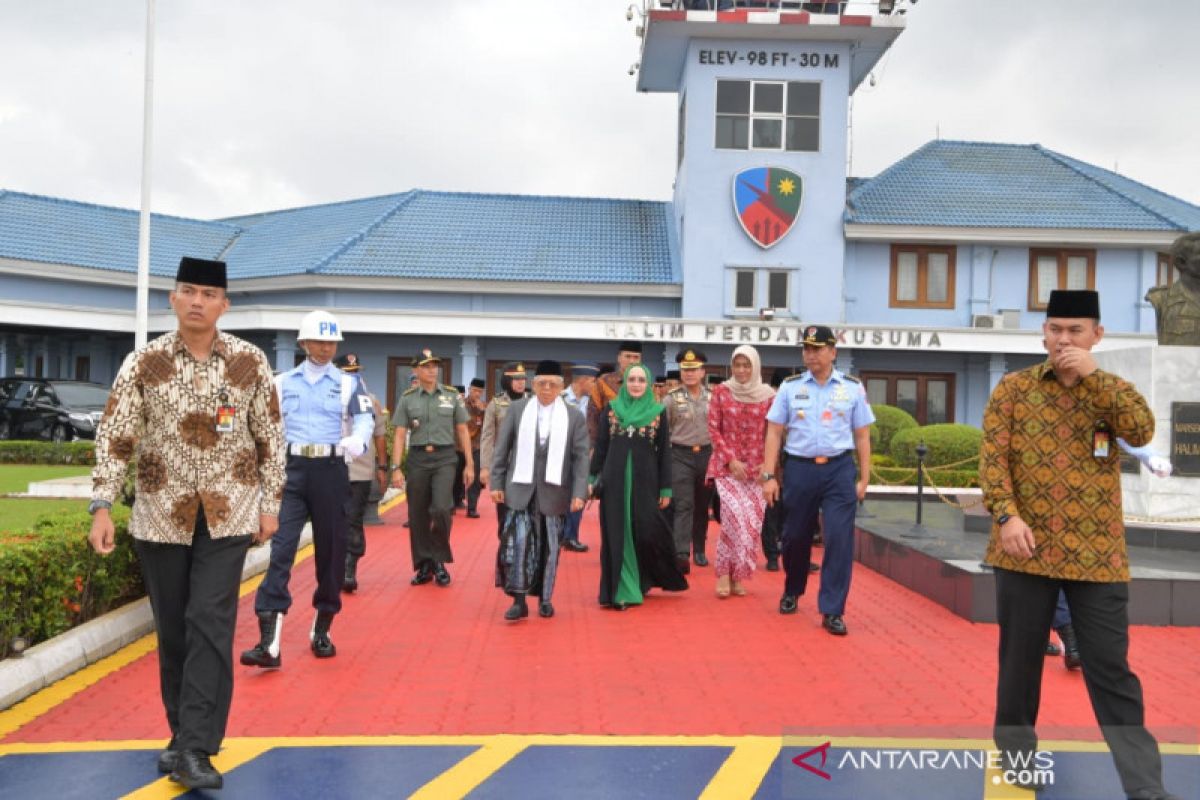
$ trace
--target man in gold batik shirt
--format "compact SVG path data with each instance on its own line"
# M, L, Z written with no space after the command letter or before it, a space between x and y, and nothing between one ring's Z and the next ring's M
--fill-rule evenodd
M1036 725L1045 650L1060 588L1067 597L1094 712L1110 749L1126 795L1132 798L1166 798L1157 742L1145 728L1141 684L1128 665L1129 564L1124 535L1117 437L1137 447L1151 441L1155 420L1145 400L1131 383L1099 369L1090 351L1103 338L1098 294L1093 291L1052 291L1043 330L1048 360L1000 379L984 411L980 480L986 504L995 519L985 561L994 568L1000 633L998 690L994 737L1011 775L1030 774L1029 760L1037 750Z
M217 321L228 307L225 263L184 257L170 299L179 327L128 355L116 379L97 434L90 543L101 555L113 552L115 531L109 510L121 490L129 463L137 464L136 498L129 526L152 607L157 635L161 694L172 738L158 759L158 770L190 789L221 788L223 780L208 758L218 752L225 732L232 694L232 651L242 567L250 542L264 542L275 532L284 482L283 429L269 362L259 348L217 329Z

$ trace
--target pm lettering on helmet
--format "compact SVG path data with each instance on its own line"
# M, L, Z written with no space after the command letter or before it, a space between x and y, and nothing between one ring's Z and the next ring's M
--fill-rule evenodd
M336 322L328 321L323 321L319 323L319 331L321 335L336 335L338 332L337 327L338 327Z

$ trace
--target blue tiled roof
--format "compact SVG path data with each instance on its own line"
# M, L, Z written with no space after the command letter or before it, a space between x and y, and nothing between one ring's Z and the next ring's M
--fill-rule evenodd
M556 197L469 194L416 191L373 228L328 258L318 271L326 274L513 281L557 281L598 283L670 283L679 280L673 264L669 205L663 202Z
M431 279L660 284L679 283L680 275L669 203L647 201L412 191L406 193L208 221L153 215L151 274L172 277L181 254L226 259L231 280L302 274L352 275ZM0 257L129 272L136 271L138 215L135 211L0 191Z
M0 257L43 263L63 264L126 272L136 272L139 215L136 211L9 191L0 190ZM182 254L216 259L240 230L234 225L153 214L151 218L150 274L173 277Z
M848 223L916 226L1057 228L1168 231L1200 230L1200 208L1103 169L1062 155L1040 146L950 141L932 141L878 175L851 187L844 221Z

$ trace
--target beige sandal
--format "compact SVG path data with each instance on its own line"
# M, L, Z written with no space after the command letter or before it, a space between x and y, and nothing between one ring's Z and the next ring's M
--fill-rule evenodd
M737 581L733 581L731 590L733 595L740 596L745 596L747 593L745 586L741 583Z
M716 584L716 596L723 599L728 597L730 593L730 576L727 575L718 577Z

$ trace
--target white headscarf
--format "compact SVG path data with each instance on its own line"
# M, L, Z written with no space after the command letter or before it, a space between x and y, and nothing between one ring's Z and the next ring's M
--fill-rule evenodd
M751 375L748 381L740 383L732 377L722 383L730 389L736 401L744 403L759 403L774 397L775 391L768 385L763 382L761 376L761 363L759 355L754 347L747 345L741 345L734 350L730 360L731 368L734 359L740 355L746 357L751 363Z

